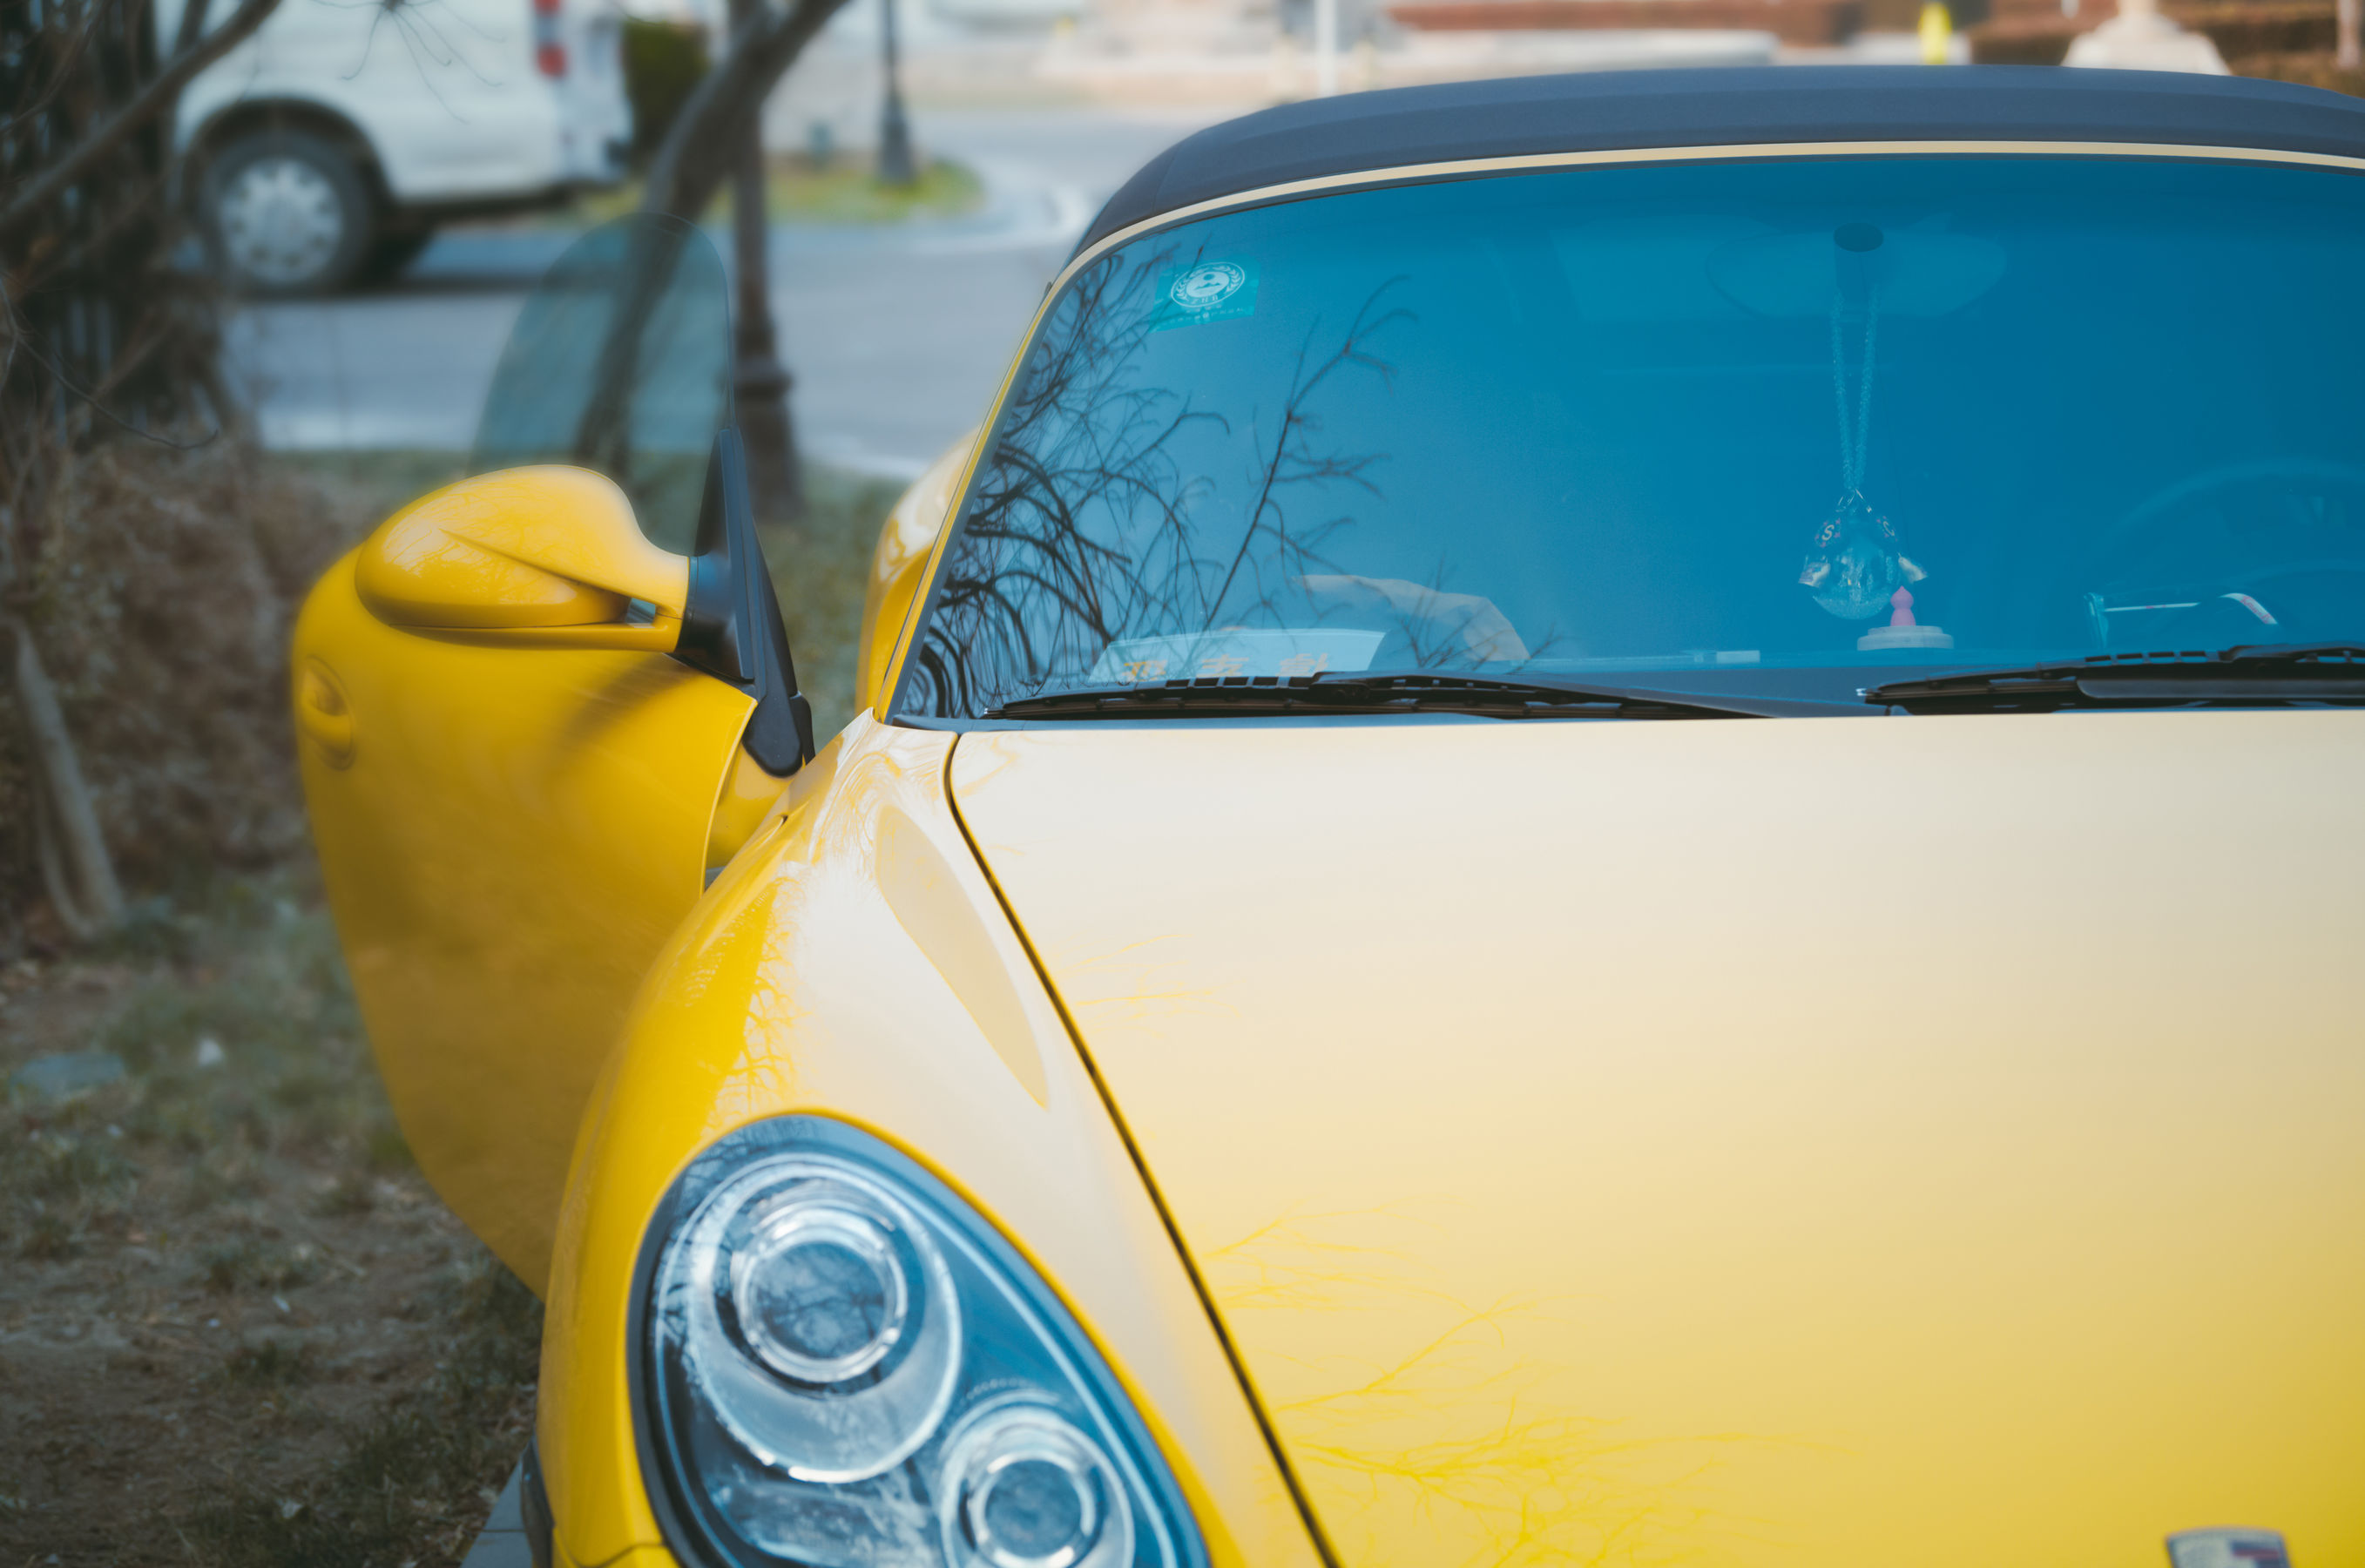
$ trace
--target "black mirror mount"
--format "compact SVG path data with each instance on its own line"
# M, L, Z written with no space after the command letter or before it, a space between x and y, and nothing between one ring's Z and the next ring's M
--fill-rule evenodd
M793 663L776 595L756 534L744 458L736 431L726 424L718 433L711 455L690 567L688 599L675 659L750 694L757 701L741 743L751 758L774 777L790 777L816 754L810 704L798 689Z

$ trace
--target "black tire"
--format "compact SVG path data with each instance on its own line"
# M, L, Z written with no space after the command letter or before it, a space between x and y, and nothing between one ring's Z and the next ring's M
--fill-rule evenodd
M431 225L420 228L382 230L371 243L355 275L357 281L364 283L387 283L399 276L432 241L436 230Z
M281 129L247 134L227 144L209 161L201 187L200 218L210 252L224 281L241 293L261 297L289 297L333 292L352 281L369 252L376 226L375 206L353 157L333 141L306 130Z

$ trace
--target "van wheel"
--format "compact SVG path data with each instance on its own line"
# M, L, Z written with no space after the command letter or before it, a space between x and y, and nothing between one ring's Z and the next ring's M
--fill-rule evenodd
M375 216L369 193L350 154L322 137L298 130L275 130L238 138L211 160L203 183L201 218L212 252L227 282L244 294L289 296L330 292L352 279L369 249Z

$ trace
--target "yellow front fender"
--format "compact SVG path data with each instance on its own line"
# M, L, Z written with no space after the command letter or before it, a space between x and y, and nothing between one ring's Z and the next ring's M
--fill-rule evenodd
M944 779L953 735L882 727L860 716L801 773L657 965L593 1106L568 1188L546 1324L538 1436L558 1535L572 1561L593 1564L662 1540L646 1493L631 1387L630 1310L648 1223L668 1186L696 1153L736 1126L790 1112L835 1115L885 1138L933 1170L998 1226L1074 1313L1132 1396L1180 1482L1217 1564L1310 1568L1318 1561L1301 1514L1182 1259L1087 1065L949 809Z

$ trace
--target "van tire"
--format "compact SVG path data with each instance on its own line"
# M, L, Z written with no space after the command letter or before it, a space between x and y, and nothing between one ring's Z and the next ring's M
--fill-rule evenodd
M226 144L208 162L200 192L200 222L219 274L237 292L257 297L290 297L333 292L351 281L367 255L376 230L375 205L353 155L327 138L299 129L276 129L244 135Z

